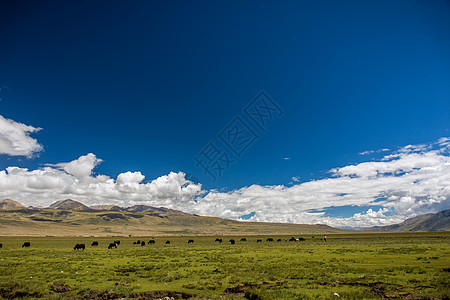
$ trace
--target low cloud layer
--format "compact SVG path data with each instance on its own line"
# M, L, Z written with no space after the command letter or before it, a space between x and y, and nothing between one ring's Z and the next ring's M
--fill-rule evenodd
M43 146L38 143L36 139L30 137L30 134L41 130L41 128L37 128L20 123L10 119L7 119L0 115L0 154L4 154L12 156L23 156L30 157L34 154L43 150Z
M199 203L197 208L200 214L207 214L236 219L250 212L257 212L249 221L309 223L322 223L339 227L360 227L392 224L417 215L450 208L450 167L449 150L450 140L445 137L434 143L425 145L409 145L383 157L380 161L373 161L332 169L329 178L302 183L290 187L282 186L264 186L254 185L225 193L210 192ZM350 206L375 206L379 209L368 209L345 218L327 216L324 211L328 208L338 209Z
M410 145L387 154L381 159L332 169L328 178L301 183L297 182L291 186L278 185L274 186L266 186L254 185L237 189L227 193L202 190L202 186L186 179L186 174L182 172L168 174L147 182L142 172L127 172L119 174L115 179L105 175L93 175L93 169L103 161L91 153L70 162L50 165L35 171L12 166L0 172L0 198L10 198L21 202L26 205L46 206L57 200L69 198L80 201L88 205L103 204L114 204L124 206L143 204L167 207L201 215L216 216L224 218L238 219L242 216L251 214L250 221L305 223L320 223L338 227L361 227L396 223L419 214L439 211L450 207L450 139L443 138L433 144ZM352 207L363 207L361 211L348 217L337 217L326 213L334 209Z
M71 162L52 165L36 170L29 170L25 168L9 167L0 172L0 198L10 198L18 201L26 205L41 206L47 206L55 201L68 198L80 201L88 205L103 204L114 204L122 206L128 206L138 204L145 204L157 206L166 206L170 208L176 208L180 204L194 203L194 198L201 193L201 185L185 180L185 174L181 172L177 173L172 172L147 183L141 183L146 177L139 172L127 172L119 174L116 179L103 175L92 175L94 169L101 161L94 154L90 153Z

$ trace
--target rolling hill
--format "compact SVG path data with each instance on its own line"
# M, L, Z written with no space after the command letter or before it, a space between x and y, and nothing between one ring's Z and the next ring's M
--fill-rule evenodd
M22 205L12 209L0 209L0 235L17 236L129 236L196 235L250 235L287 234L291 235L308 234L342 233L347 231L330 227L326 225L312 225L277 223L243 222L213 217L196 216L176 210L142 205L125 208L107 205L89 207L79 202L69 199L53 203L49 208L27 208ZM0 201L0 207L4 206L4 201Z
M431 214L426 214L417 216L413 218L408 219L401 223L385 226L378 226L362 229L365 230L377 231L388 232L416 232L421 231L425 232L446 231L450 231L450 209Z
M25 209L26 207L20 203L16 201L9 199L5 199L1 201L0 202L0 210L10 210Z

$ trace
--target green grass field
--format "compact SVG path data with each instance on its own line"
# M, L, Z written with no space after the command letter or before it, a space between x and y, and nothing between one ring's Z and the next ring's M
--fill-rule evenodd
M108 244L115 239L111 237L92 238L80 237L65 238L57 237L0 237L3 247L0 251L0 298L48 298L112 299L117 298L160 299L165 297L203 299L339 299L355 299L448 299L450 295L450 260L449 233L369 234L341 234L327 235L327 242L322 241L319 236L304 235L306 242L287 242L288 236L273 236L274 242L265 242L266 236L247 236L247 242L239 242L241 236L221 237L224 241L221 245L213 240L217 237L157 237L155 245L138 246L131 244L138 239L148 241L149 237L115 238L122 241L117 249L107 249ZM75 243L86 243L86 250L72 250ZM24 241L31 242L31 248L20 248ZM233 246L227 241L232 237L238 242ZM90 247L93 240L100 242L98 247ZM195 239L194 244L187 244L188 239ZM259 238L263 239L262 243L255 242ZM164 243L170 239L170 246ZM276 242L279 237L284 241Z

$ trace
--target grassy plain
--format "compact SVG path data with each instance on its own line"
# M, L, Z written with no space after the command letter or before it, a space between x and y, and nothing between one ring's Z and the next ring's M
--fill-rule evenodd
M272 236L275 242L265 242L266 236L247 236L247 242L239 242L241 236L220 237L225 241L221 244L215 242L215 236L191 237L196 241L192 244L187 244L189 237L155 237L156 245L139 246L131 244L138 239L147 241L152 237L102 237L98 238L76 237L0 237L3 247L0 251L0 297L46 298L55 299L65 298L98 299L130 298L145 299L171 297L191 297L195 299L338 299L353 299L448 299L450 295L450 261L449 232L437 233L389 233L329 234L326 242L318 236L304 235L306 242L285 242L291 236ZM107 249L107 245L115 239L120 239L121 243L117 249ZM72 250L75 243L86 243L86 250ZM31 242L31 248L20 248L24 241ZM93 240L100 242L98 247L90 247ZM232 238L238 241L234 246L227 241ZM170 239L170 246L164 243ZM256 239L264 239L260 244ZM276 242L279 237L282 241Z

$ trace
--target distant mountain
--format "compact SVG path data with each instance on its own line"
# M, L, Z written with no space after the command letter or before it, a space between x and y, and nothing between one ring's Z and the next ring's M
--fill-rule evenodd
M1 201L0 202L0 210L10 210L25 209L26 207L20 203L16 201L9 199L5 199Z
M162 207L156 207L144 205L137 205L130 207L126 208L127 211L137 213L152 213L163 214L182 215L190 215L190 214L177 210L170 209Z
M110 211L126 211L136 213L156 214L179 215L190 215L190 214L177 210L165 208L163 207L156 207L144 205L136 205L129 207L125 208L115 205L96 205L88 207L93 210Z
M74 210L89 210L91 209L87 206L77 201L71 200L72 199L67 199L65 200L61 200L53 203L48 207L51 209L55 209Z
M425 232L444 231L450 231L450 209L431 214L425 214L414 217L406 220L402 223L384 226L378 226L367 228L362 229L364 230L378 231L387 232L412 232L421 231Z
M195 216L181 211L160 207L155 207L143 205L137 205L127 208L111 205L102 205L90 207L76 201L68 199L53 203L47 208L39 208L27 209L19 203L11 200L0 202L5 204L0 207L18 207L14 209L0 209L0 227L3 235L20 236L41 236L45 235L60 236L78 236L82 235L91 236L126 236L130 235L137 236L200 235L281 235L300 236L304 234L320 234L343 233L347 231L323 225L289 224L281 223L244 222L214 217Z
M93 210L110 211L121 211L125 210L121 207L116 205L94 205L89 207Z

